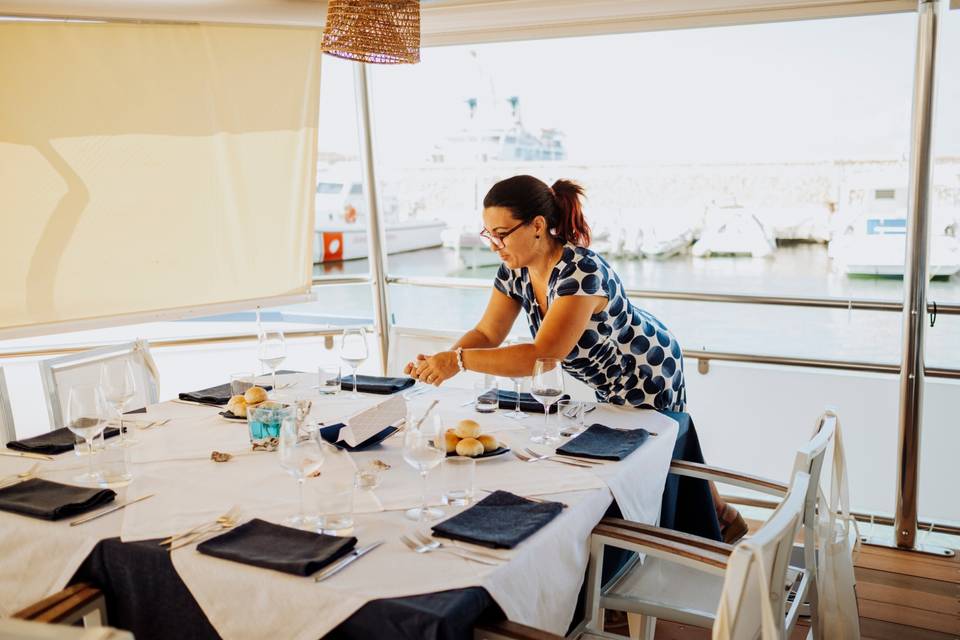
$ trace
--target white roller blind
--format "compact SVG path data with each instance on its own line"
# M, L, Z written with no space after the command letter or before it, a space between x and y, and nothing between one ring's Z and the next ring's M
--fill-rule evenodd
M916 0L495 0L421 0L423 45L461 44L539 38L739 24L825 17L836 17L916 10ZM321 0L221 0L214 2L195 0L0 0L0 14L160 20L187 20L320 26L324 22L327 2Z
M185 315L281 297L306 296L311 284L313 207L319 89L320 33L318 29L241 26L0 22L0 183L0 338Z

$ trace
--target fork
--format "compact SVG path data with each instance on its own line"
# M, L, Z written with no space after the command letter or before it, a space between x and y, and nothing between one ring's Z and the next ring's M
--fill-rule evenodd
M237 523L236 519L229 519L218 523L213 529L209 529L181 539L176 543L169 546L168 551L172 551L191 544L197 543L201 543L210 538L220 533L221 530L227 530L233 528Z
M545 460L551 459L568 460L574 462L597 466L601 466L605 464L605 461L582 458L560 454L546 454L540 453L529 448L525 448L524 451L527 455Z
M213 528L224 522L231 521L235 521L239 514L239 508L234 506L226 513L218 517L215 521L203 523L183 532L171 536L158 543L162 546L169 545L182 538L204 532L205 530Z
M16 485L37 475L37 471L40 463L36 463L25 471L17 474L8 476L0 481L0 488L5 488Z
M147 430L153 427L158 426L162 426L171 421L168 417L167 419L163 419L154 421L141 428L141 430Z
M559 458L542 458L538 456L534 457L515 451L513 452L521 461L528 463L534 463L546 460L581 468L591 469L593 466Z
M439 541L431 540L427 543L422 543L404 535L399 536L403 543L414 552L421 554L429 553L437 550L446 551L464 559L491 566L499 566L500 562L498 562L474 556L465 550L461 550L457 548L444 546Z
M428 534L420 531L413 532L414 540L421 542L425 545L438 550L444 550L459 553L468 554L482 559L495 561L499 563L505 562L507 559L492 553L480 550L466 549L444 543Z

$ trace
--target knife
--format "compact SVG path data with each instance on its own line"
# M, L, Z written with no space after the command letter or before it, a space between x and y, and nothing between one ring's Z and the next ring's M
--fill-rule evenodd
M337 573L351 563L366 554L383 544L383 541L378 541L366 546L352 551L346 556L328 567L315 576L315 582L320 582Z
M136 499L114 506L110 508L70 522L68 526L76 526L99 518L124 508L132 504L145 500L154 496L156 494L148 494Z
M6 456L27 458L31 459L51 461L55 459L53 456L28 452L12 451L0 451L0 455Z

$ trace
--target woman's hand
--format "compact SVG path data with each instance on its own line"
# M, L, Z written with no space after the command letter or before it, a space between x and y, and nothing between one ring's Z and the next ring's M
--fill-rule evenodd
M410 375L422 382L438 386L444 381L460 372L455 351L442 351L430 356L418 355L416 367ZM410 367L415 363L411 363L406 366Z

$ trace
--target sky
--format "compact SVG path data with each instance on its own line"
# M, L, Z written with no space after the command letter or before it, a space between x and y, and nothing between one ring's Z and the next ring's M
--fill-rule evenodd
M388 164L415 164L424 160L435 143L467 123L466 98L492 96L505 108L508 96L519 96L524 123L527 129L557 128L565 132L568 161L599 164L819 161L845 159L900 159L908 153L916 24L913 13L866 17L423 49L421 64L373 67L372 99L378 157ZM320 150L356 153L357 139L351 63L324 57ZM960 75L944 61L960 59L960 11L945 12L942 22L935 154L960 156L960 120L949 113L960 113Z

